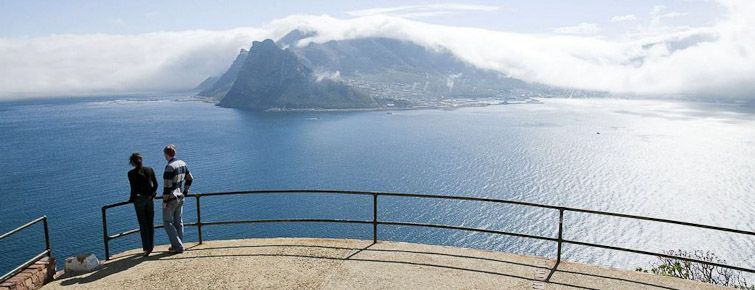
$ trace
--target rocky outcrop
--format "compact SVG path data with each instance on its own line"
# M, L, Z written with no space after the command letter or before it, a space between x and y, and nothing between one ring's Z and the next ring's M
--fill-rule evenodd
M316 77L311 69L304 65L295 54L288 49L283 49L277 46L271 39L260 42L254 42L229 91L219 102L219 106L261 110L276 109L340 109L367 108L377 106L376 102L366 95L336 80L330 78Z
M219 77L211 77L204 81L196 88L200 90L198 95L208 97L214 98L218 100L223 98L231 88L236 79L238 74L245 62L249 51L245 49L241 49L238 55L226 72Z

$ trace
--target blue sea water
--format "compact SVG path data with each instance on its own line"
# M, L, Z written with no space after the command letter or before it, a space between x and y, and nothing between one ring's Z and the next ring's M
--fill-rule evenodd
M384 112L306 112L264 113L222 108L188 98L156 97L0 102L0 233L41 215L49 216L53 251L59 259L88 251L103 256L100 207L128 199L127 158L133 152L142 152L146 163L160 174L165 163L160 149L169 142L178 146L178 157L186 161L195 177L194 192L300 188L427 193L498 198L659 217L754 231L755 225L755 111L745 106L641 100L585 99L545 99L542 104L507 105L451 110L424 110ZM692 228L582 214L567 213L564 226L564 238L655 251L672 249L709 250L733 264L755 269L755 238ZM548 210L457 201L420 200L383 197L380 202L379 217L384 220L425 222L556 236L558 213ZM295 194L206 198L202 200L202 221L265 218L327 218L372 219L371 197ZM554 243L449 230L380 226L379 239L470 247L552 257L555 253ZM288 236L371 238L371 226L322 224L268 224L205 227L205 240L236 238ZM44 248L41 226L36 226L0 243L0 272L5 272ZM564 247L564 259L633 269L653 262L653 257L574 246ZM137 227L132 207L126 206L108 212L111 233ZM113 253L140 247L137 234L111 242ZM194 202L189 198L185 211L186 222L194 221ZM157 243L167 243L163 230L156 230ZM186 228L189 242L196 239L194 228Z

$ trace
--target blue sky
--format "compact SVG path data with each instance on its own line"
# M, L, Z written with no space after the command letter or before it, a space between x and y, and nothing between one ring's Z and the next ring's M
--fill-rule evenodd
M0 36L10 37L37 36L66 33L86 34L97 33L133 34L160 31L176 31L198 29L223 30L241 27L260 27L274 20L294 14L320 15L325 14L337 17L350 17L349 11L377 8L446 4L450 2L428 1L304 1L300 0L272 1L243 1L239 0L211 1L96 1L79 0L63 1L18 1L0 0ZM458 3L462 5L496 7L488 10L482 9L415 17L425 22L456 26L476 27L495 30L532 33L549 32L558 27L573 26L582 23L596 23L604 34L614 34L622 32L632 25L610 21L614 16L634 15L637 22L649 20L652 9L662 4L667 12L678 12L681 16L666 20L671 24L701 26L713 23L724 11L716 2L701 0L608 0L532 1L518 0L513 1L477 1Z
M116 94L154 94L189 90L209 76L216 76L225 70L241 48L248 48L253 40L276 39L295 28L317 33L298 44L367 37L387 37L407 41L433 49L444 49L472 65L526 81L558 87L601 91L625 97L642 96L683 98L687 96L718 98L727 97L755 99L755 0L580 0L442 1L235 1L82 1L19 1L0 0L0 100L36 97Z

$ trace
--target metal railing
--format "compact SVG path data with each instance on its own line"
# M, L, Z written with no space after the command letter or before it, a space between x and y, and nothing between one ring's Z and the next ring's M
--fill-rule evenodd
M186 197L194 197L196 201L196 223L184 224L188 226L196 226L199 244L203 243L202 227L219 225L288 222L348 223L353 224L372 224L373 243L378 241L378 225L425 227L486 233L557 242L556 264L561 261L563 244L568 244L614 250L674 259L727 268L751 273L755 273L755 269L677 256L654 252L601 244L565 239L563 237L564 212L573 212L665 223L706 229L724 232L755 236L755 232L673 220L617 213L559 206L511 200L443 195L382 192L368 192L360 191L292 189L288 190L259 190L228 192L218 192L199 194L190 194ZM380 196L389 197L471 201L499 204L505 204L548 209L558 211L558 230L555 237L528 234L497 230L435 224L393 221L386 221L378 219L378 201ZM327 194L350 195L372 196L373 220L330 219L267 219L203 222L201 218L201 208L200 199L206 197L237 195L261 195L264 194ZM109 241L140 231L136 229L109 235L107 227L107 209L129 204L129 201L102 206L102 216L103 236L106 260L110 258L109 247Z
M52 256L52 253L50 243L47 216L42 216L31 221L19 227L4 234L0 235L0 241L17 233L40 222L44 223L43 224L45 240L45 250L41 252L32 258L0 277L0 282L4 281L9 278L25 269L30 265L34 263L40 259L45 256Z

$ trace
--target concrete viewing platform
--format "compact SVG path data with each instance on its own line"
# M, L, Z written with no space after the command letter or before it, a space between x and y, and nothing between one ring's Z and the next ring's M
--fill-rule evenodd
M715 285L650 274L561 261L554 271L555 260L544 258L462 248L382 241L375 244L371 241L338 239L292 238L211 241L188 247L184 254L172 255L167 253L167 246L159 246L150 257L142 258L140 250L132 250L115 256L94 272L70 277L62 277L45 286L44 289L70 288L99 289L248 289L271 288L298 289L575 289L721 289Z

